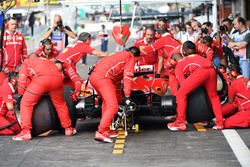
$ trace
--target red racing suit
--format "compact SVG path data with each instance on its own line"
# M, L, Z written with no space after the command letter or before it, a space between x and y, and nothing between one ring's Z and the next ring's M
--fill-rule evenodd
M235 108L231 107L231 110L229 109L228 111L224 110L222 111L226 112L222 114L229 114L229 110L230 111L232 112L230 114L231 116L224 120L224 127L227 128L243 127L242 128L250 127L250 88L247 87L247 82L248 84L249 80L240 75L233 81L232 81L228 94L229 98L233 98L236 103L238 111L235 114ZM231 105L233 106L236 104L232 103Z
M203 57L199 55L188 55L190 56L184 58L180 61L178 63L176 67L175 72L177 78L180 84L180 88L178 91L176 96L177 100L177 117L176 121L181 124L185 123L186 117L186 113L187 97L189 93L190 93L197 88L201 86L205 88L212 105L212 108L216 118L216 122L218 126L222 126L223 124L223 120L220 101L218 96L217 93L217 74L210 61Z
M216 53L220 59L220 60L223 59L224 59L224 53L221 45L216 42L216 40L213 40L211 48L215 51L213 52Z
M57 60L58 60L63 63L64 71L65 75L69 77L73 82L75 85L75 90L78 91L81 89L81 79L79 75L76 70L76 64L81 58L87 54L92 54L92 53L94 50L94 48L90 47L91 46L85 44L81 41L77 41L77 42L70 44L58 55Z
M212 62L214 57L214 53L213 49L207 46L206 45L199 42L197 43L196 44L196 53L206 58Z
M95 89L101 97L103 101L102 106L102 117L98 129L99 132L102 133L107 130L108 130L115 115L118 111L118 103L116 91L116 87L119 82L123 79L123 84L124 96L129 97L131 92L132 78L134 74L135 57L131 53L127 51L122 51L110 55L110 56L101 59L96 65L92 73L89 78L90 83Z
M181 45L179 41L176 40L172 37L167 34L165 35L163 34L160 38L153 43L147 47L140 50L144 53L142 54L146 54L146 55L156 51L161 50L158 52L158 56L164 56L162 57L167 58L172 55L169 54L178 46Z
M172 95L176 96L179 86L179 82L176 77L175 74L175 70L176 64L174 64L171 62L172 60L170 56L167 60L166 62L165 60L164 66L167 71L168 71L169 81L169 87L171 92L171 96ZM182 45L179 46L175 49L173 51L171 55L175 53L181 53L182 55L181 51Z
M207 58L211 60L213 60L215 54L217 54L220 60L224 58L224 55L223 50L220 44L217 43L216 40L213 40L211 46L212 47L209 47L201 43L201 41L197 42L196 45L196 49L197 53L202 55L202 56ZM211 48L213 52L213 53L212 55Z
M181 45L180 42L173 38L169 33L164 33L166 34L161 35L161 37L154 42L152 44L145 48L141 49L141 53L148 55L149 54L157 51L158 57L164 58L163 59L163 67L161 73L165 73L164 70L164 61L165 61L171 56L171 52L177 47L180 45Z
M3 39L3 54L4 56L2 69L4 70L2 71L16 71L18 66L20 66L24 59L28 57L27 50L27 48L25 40L22 34L18 32L12 33L8 32L10 31L5 31ZM1 72L0 73L2 73L0 79L0 84L2 83L5 78L7 78L7 74L6 76L3 72ZM0 59L0 63L1 61L3 59Z
M178 79L176 78L175 73L175 65L174 67L171 63L171 57L169 57L164 63L164 67L168 70L169 80L169 85L171 92L172 95L176 95L179 85ZM214 52L213 51L212 49L203 44L199 43L197 43L196 46L196 50L197 54L201 55L206 58L207 58L211 61L212 61ZM179 54L183 55L183 49L182 45L178 45L174 50L173 49L170 55L174 54L175 53L181 53Z
M139 58L139 65L153 65L157 64L158 60L158 56L157 52L153 52L148 54L147 55L143 53L142 52ZM146 40L145 37L143 38L141 38L137 40L134 44L134 46L138 47L139 48L140 46L147 47L149 45Z
M42 95L46 94L47 92L50 96L56 110L62 126L63 128L67 128L71 126L71 121L69 116L69 112L64 98L63 91L63 76L61 72L58 68L53 62L48 59L44 58L30 58L25 60L21 67L19 71L18 88L18 93L23 96L21 102L21 109L20 113L21 119L21 125L22 129L29 130L32 128L32 115L35 104L37 104ZM31 79L30 83L28 83L28 79Z
M13 87L8 81L8 79L5 79L2 85L0 85L0 124L0 135L12 135L20 132L21 130L21 129L18 123L13 110L9 111L7 108L6 103L14 103L14 98L13 100L14 93L15 91ZM1 129L1 127L7 126L10 125L10 127ZM11 125L12 124L14 125Z
M34 52L40 57L47 58L47 59L51 59L55 58L59 55L59 51L55 48L53 48L49 54L50 55L46 55L44 51L44 47L41 47Z

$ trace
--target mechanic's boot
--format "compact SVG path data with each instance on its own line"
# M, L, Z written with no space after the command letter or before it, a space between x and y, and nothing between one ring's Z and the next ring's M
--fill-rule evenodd
M216 125L212 127L212 129L217 130L223 130L224 129L223 125L219 126L220 125Z
M75 128L71 127L67 128L65 128L65 136L72 136L76 134L77 132L77 130Z
M30 130L22 130L20 133L15 136L12 137L12 140L18 140L16 141L27 140L31 140L32 138Z
M108 132L106 131L102 133L101 133L97 131L96 131L94 139L98 141L100 141L108 143L113 143L113 141L110 137Z
M112 130L107 130L107 132L109 135L109 137L114 138L118 136L118 132L116 132Z
M172 131L185 131L187 129L186 124L187 123L183 123L179 124L175 122L171 122L173 123L168 123L167 127Z

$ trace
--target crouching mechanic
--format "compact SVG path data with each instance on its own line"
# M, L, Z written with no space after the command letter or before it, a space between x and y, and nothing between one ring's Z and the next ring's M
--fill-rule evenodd
M175 122L168 124L168 128L173 131L182 131L186 130L186 112L187 98L188 94L195 90L197 88L201 86L205 88L212 105L212 108L216 118L216 125L212 128L218 130L223 130L223 120L220 101L217 92L217 74L214 68L209 60L199 55L195 54L195 45L192 41L188 41L183 44L183 48L187 54L184 54L185 57L180 60L177 64L175 71L176 76L180 84L180 88L176 94L177 102L177 117ZM181 58L181 54L174 54L173 57L176 61Z
M241 74L240 68L238 67L231 67L229 70L229 78L232 82L228 93L228 104L224 105L222 108L223 114L227 117L224 121L224 128L237 128L235 127L245 128L250 127L250 83L249 79L244 78Z
M15 91L16 93L17 81L17 73L15 72L10 72L8 75L8 79L5 79L0 87L0 131L0 135L12 135L20 132L21 130L14 113L14 98L13 98Z
M38 58L36 54L32 53L29 59L25 60L21 67L19 71L18 86L18 93L22 96L20 110L20 122L22 130L19 134L13 137L13 140L31 140L32 138L31 134L32 124L32 115L34 106L37 104L42 95L46 94L47 92L50 96L56 110L62 126L65 130L65 136L71 136L76 134L76 129L71 127L71 122L68 109L65 102L63 92L63 77L60 68L56 65L51 61L45 58Z
M96 64L94 69L89 78L90 83L95 89L102 99L103 100L102 107L102 117L98 129L95 134L95 140L111 143L114 141L109 137L115 137L119 135L115 132L110 130L109 128L113 119L115 115L118 111L118 98L116 92L116 88L118 83L123 79L123 89L125 97L124 100L126 105L130 105L131 101L129 99L131 91L132 78L134 74L134 66L140 55L140 51L139 48L133 46L123 51L112 54L108 57L102 59Z
M59 55L57 58L57 61L61 62L63 64L64 72L68 78L69 77L73 82L75 87L75 93L80 92L82 86L84 86L79 75L76 70L76 64L81 58L87 54L91 54L99 57L103 57L107 56L107 54L103 52L95 50L95 49L90 46L91 42L91 36L90 34L86 32L82 32L79 36L77 41L68 45ZM68 84L67 81L67 77L64 81L66 86Z
M54 47L53 48L53 44L51 40L49 39L45 39L40 42L41 44L41 46L34 52L40 57L46 58L52 60L53 60L59 55L59 51Z

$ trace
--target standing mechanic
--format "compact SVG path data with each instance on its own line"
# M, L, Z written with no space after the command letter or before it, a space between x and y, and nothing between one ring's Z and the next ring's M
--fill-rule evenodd
M140 50L143 54L147 55L157 51L158 53L158 68L156 74L156 78L160 78L160 74L164 67L164 59L168 59L169 56L170 58L170 54L177 46L181 45L180 42L173 38L173 37L168 31L166 27L167 21L166 19L161 19L158 25L159 29L158 33L162 36L150 45L144 48L140 48Z
M36 50L35 53L36 54L40 57L46 58L52 60L56 58L59 54L58 50L54 47L53 48L53 44L51 40L49 39L45 39L41 41L41 47L40 45L39 49Z
M76 64L81 58L87 54L90 54L95 55L99 57L103 57L107 56L107 54L103 52L95 50L95 49L90 46L91 42L91 36L90 34L86 32L82 32L79 36L77 41L68 45L63 51L57 58L57 60L63 64L64 72L73 82L75 86L75 91L78 92L81 90L82 85L83 85L80 77L76 70Z
M144 48L152 44L155 40L155 32L153 28L153 27L148 26L150 27L146 27L145 32L145 37L143 37L135 41L137 42L134 43L134 47L135 46L139 48ZM139 62L138 60L139 65L155 65L158 61L158 57L157 52L153 52L151 53L146 55L142 53L141 54L140 58L139 56Z
M17 73L15 72L10 72L8 75L8 76L9 77L4 80L2 85L0 85L0 129L0 135L12 135L20 132L21 130L14 113L14 99L13 97L16 90L17 84Z
M95 134L95 140L111 143L114 141L109 137L115 137L119 135L109 129L113 118L118 111L118 99L116 91L117 84L123 79L123 87L125 98L125 104L129 106L131 102L129 99L131 91L132 78L134 74L134 66L137 59L140 55L140 50L136 47L133 46L123 51L112 54L109 57L101 59L95 66L94 69L89 78L91 84L97 92L101 97L103 101L102 106L102 117L98 129Z
M211 63L208 59L202 57L202 56L195 54L195 45L192 41L188 41L183 44L183 48L187 54L184 54L185 57L180 60L177 65L175 69L175 73L178 80L180 84L180 88L178 91L176 96L177 100L177 118L175 122L168 124L168 128L173 131L182 131L186 130L186 112L187 98L188 94L197 88L203 85L206 90L212 105L213 111L215 115L216 119L216 125L212 128L218 130L223 129L223 120L220 101L217 92L217 76L216 72ZM182 57L180 54L176 54L174 58L176 60Z
M38 58L36 54L32 53L29 59L25 60L21 67L19 71L18 88L18 93L23 96L21 100L20 115L20 119L22 131L17 135L13 137L13 140L31 140L32 138L31 134L32 124L32 115L34 106L37 104L42 95L46 94L47 92L50 96L56 110L62 126L65 130L65 136L71 136L76 134L76 129L71 127L71 122L68 109L66 103L64 99L63 90L63 76L59 67L49 60L45 58Z
M8 19L8 31L7 29L4 33L3 42L3 48L2 46L3 51L3 55L4 57L0 59L0 61L2 64L2 70L0 73L0 84L2 83L4 79L8 77L8 73L13 71L17 71L17 69L21 64L26 57L27 59L27 48L25 40L23 35L20 33L16 31L18 23L16 18L12 17ZM3 59L3 63L2 61Z

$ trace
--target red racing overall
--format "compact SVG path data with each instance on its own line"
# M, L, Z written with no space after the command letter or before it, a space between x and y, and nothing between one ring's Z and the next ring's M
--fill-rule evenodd
M7 108L6 103L14 103L14 99L13 98L15 90L14 90L13 86L9 83L7 78L6 78L3 83L0 87L0 124L0 128L11 124L14 122L17 122L15 115L13 110L9 111ZM19 123L16 123L11 126L7 128L0 130L0 135L12 135L20 132L21 130L19 125L17 124Z
M197 43L196 44L196 53L206 58L212 62L214 58L214 53L213 49L207 46L206 45L199 42Z
M235 109L233 107L227 111L228 110L223 110L225 113L222 114L229 114L229 112L229 111L233 111L230 113L232 115L224 121L224 127L227 128L243 127L242 128L250 127L250 88L247 87L247 82L249 82L250 81L246 79L241 75L242 76L238 76L234 81L232 81L228 96L233 99L236 102L238 111L236 113L232 113ZM230 104L233 105L234 105L234 103Z
M27 48L25 40L22 34L18 32L12 33L11 33L8 31L7 30L4 34L3 41L3 53L4 57L3 62L3 68L2 66L3 71L10 71L8 72L16 71L18 66L20 66L24 59L28 57L27 52ZM8 77L4 72L0 72L0 84L2 84L3 80ZM1 59L0 61L1 63Z
M34 52L40 57L47 58L47 59L51 59L55 58L59 55L59 51L55 48L52 48L51 52L47 55L46 55L44 51L45 47L43 46L41 47Z
M153 43L147 47L140 50L146 55L156 51L160 50L158 54L158 56L164 56L162 57L167 58L172 55L169 54L176 48L176 47L180 45L180 42L176 40L170 36L169 35L165 35L163 34L160 38Z
M82 41L77 41L77 42L70 44L58 55L57 60L61 61L63 63L64 69L64 73L72 80L75 85L75 90L77 90L77 91L81 89L81 79L79 75L76 70L76 64L81 58L87 54L91 54L92 53L94 49L88 45L83 43Z
M37 104L42 95L48 92L50 96L56 110L61 123L62 127L65 128L71 127L71 121L69 116L69 112L64 99L63 92L63 78L62 74L57 66L52 62L48 59L44 58L30 58L25 60L21 67L19 71L18 88L18 93L22 95L20 117L21 115L21 126L23 130L28 130L32 129L32 115L35 104ZM28 79L32 80L28 85Z
M116 84L122 80L123 80L123 88L125 96L128 97L130 96L131 86L132 82L132 78L134 74L135 57L131 53L127 51L122 51L113 54L107 57L101 59L96 65L92 73L89 78L91 84L95 89L101 97L103 101L102 106L102 117L98 129L99 132L102 133L108 130L115 115L118 111L118 103L116 91Z
M157 64L158 60L158 56L157 52L153 52L148 54L147 55L143 53L141 53L141 56L139 58L139 65L153 65ZM142 47L146 47L149 46L149 45L146 40L144 36L143 38L138 39L134 44L134 46L138 47L138 48Z
M176 76L180 83L180 88L177 93L177 117L176 122L179 124L185 123L186 119L186 113L187 97L189 93L190 93L197 88L201 86L205 88L212 105L212 108L216 118L216 123L219 127L223 125L223 120L220 101L218 96L217 93L217 75L210 61L205 58L204 58L199 55L188 55L190 56L184 58L180 61L178 63L176 67L175 72Z
M158 68L156 69L157 71L161 69L157 69L160 68L162 68L159 72L163 73L162 72L164 68L164 60L166 61L171 55L172 51L177 47L181 45L179 41L175 40L174 38L169 35L169 33L165 33L157 40L150 45L144 48L140 49L142 53L146 55L151 54L154 52L157 52L158 55Z

